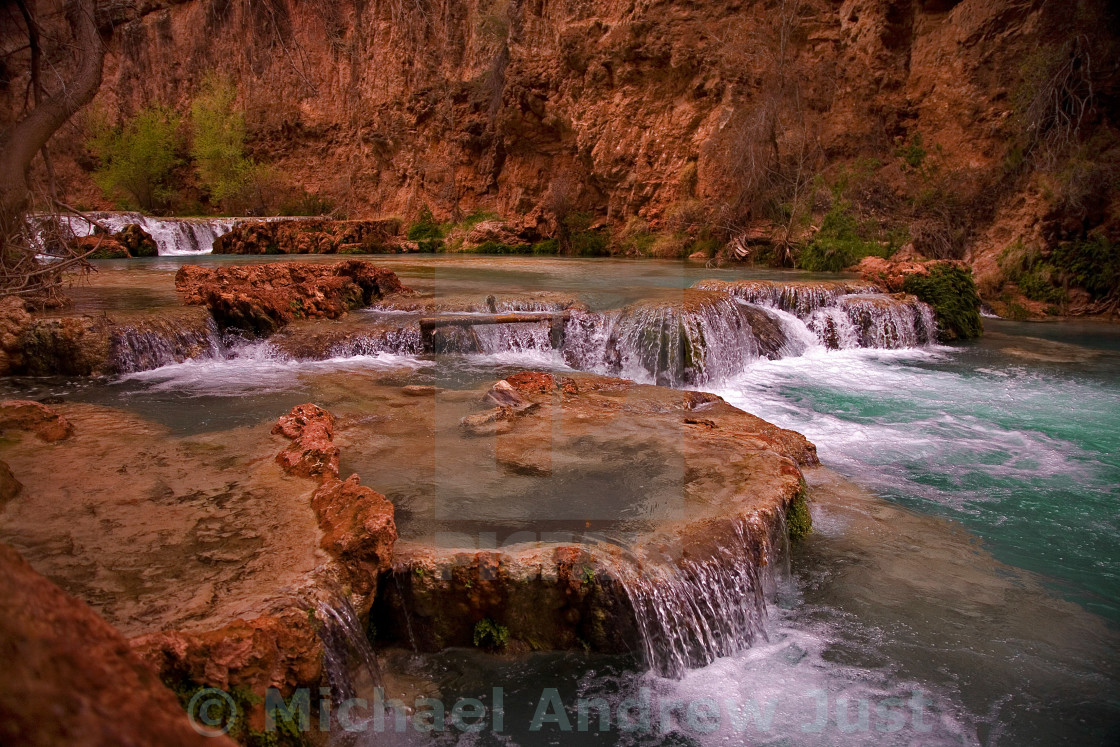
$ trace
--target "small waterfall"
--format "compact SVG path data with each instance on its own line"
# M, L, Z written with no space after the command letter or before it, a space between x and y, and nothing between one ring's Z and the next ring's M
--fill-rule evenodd
M318 631L324 650L324 664L335 705L359 694L383 685L380 668L367 636L365 628L346 596L338 589L328 589L311 601L320 624Z
M549 320L546 319L536 323L477 325L473 328L480 352L487 354L534 352L548 352L553 350Z
M840 297L855 293L882 293L881 289L871 283L859 281L814 282L810 281L730 281L704 280L694 284L693 288L722 292L751 303L772 307L794 314L803 319L820 308L834 305Z
M766 600L788 576L788 550L782 550L789 538L773 536L760 542L757 538L770 534L746 519L734 521L734 530L726 540L717 544L707 557L672 560L664 558L632 557L615 558L607 571L622 585L634 612L647 665L660 676L680 677L688 670L708 665L715 660L747 649L760 637L765 637ZM778 529L784 532L784 523L778 522Z
M695 384L731 376L742 371L750 361L762 357L777 358L788 341L782 323L765 308L741 303L726 295L687 291L684 302L638 304L615 312L593 313L574 312L567 327L562 351L566 362L575 368L598 371L663 385Z
M222 348L218 328L209 316L197 324L178 324L173 320L148 320L139 324L122 326L113 330L110 345L109 365L111 370L119 374L139 372L198 358L221 358Z
M389 353L405 355L419 355L423 350L419 326L416 323L397 327L381 326L369 332L352 335L331 345L327 357L332 358L364 356L372 356L381 353Z
M200 218L160 218L147 216L137 212L90 212L89 217L114 232L118 232L128 225L137 224L155 240L160 256L207 254L212 251L214 239L230 231L236 226L247 221L269 221L290 219L273 217L265 218L230 217ZM94 224L78 215L52 216L75 237L91 235L95 230ZM48 216L32 216L32 222L39 221Z
M807 321L807 326L816 333L822 344L831 349L873 348L894 349L926 345L936 341L937 328L932 310L925 304L912 297L900 298L883 294L853 294L838 298L836 305L817 309Z

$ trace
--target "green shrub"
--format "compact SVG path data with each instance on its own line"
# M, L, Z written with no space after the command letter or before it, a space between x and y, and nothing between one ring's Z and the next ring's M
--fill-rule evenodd
M1095 301L1113 297L1120 293L1120 251L1103 235L1092 235L1084 240L1060 244L1051 254L1050 262L1056 269L1061 280L1065 283L1085 289Z
M850 209L850 205L846 200L835 198L831 209L826 215L819 230L808 245L799 252L796 262L801 269L817 272L838 272L857 263L865 256L889 256L891 248L880 246L877 242L867 240L863 237L864 232Z
M87 144L100 163L94 174L95 181L108 197L125 196L135 207L148 212L163 209L168 203L172 195L168 182L170 174L183 161L180 157L179 117L172 111L156 104L142 110L133 118L122 126L114 127L103 121L94 124L94 131Z
M921 168L927 155L927 151L924 147L921 133L914 133L910 141L907 145L901 146L895 149L894 155L900 158L911 168L916 170Z
M492 651L503 649L510 638L508 628L486 617L475 624L473 635L473 642L476 647Z
M911 274L904 281L904 290L914 295L932 307L936 315L939 327L939 339L946 341L979 337L983 331L979 311L981 302L973 279L971 270L954 265L932 265L928 275Z
M527 244L513 245L505 244L493 241L487 241L470 250L473 253L483 254L510 255L528 254L532 252L533 247Z
M444 247L444 230L435 219L429 207L425 204L421 209L417 221L408 229L407 236L409 240L417 242L421 251L434 253L441 251Z
M245 125L243 115L234 108L236 90L230 80L210 74L203 82L201 91L192 104L190 117L192 134L191 155L200 184L215 203L226 203L235 198L242 198L252 187L257 165L245 155Z

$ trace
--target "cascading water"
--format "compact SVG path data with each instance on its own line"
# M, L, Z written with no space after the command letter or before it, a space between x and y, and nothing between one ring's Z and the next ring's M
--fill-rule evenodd
M727 537L715 542L706 558L669 558L639 550L620 554L605 554L609 574L621 585L633 610L647 667L661 676L679 678L690 669L706 666L719 658L745 650L766 633L767 599L789 578L788 543L784 521L779 517L771 532L760 522L737 520Z
M318 631L324 649L323 664L330 684L332 696L337 704L347 699L355 697L360 691L382 686L380 668L363 626L355 610L342 592L328 586L311 601L319 621Z
M193 359L211 359L221 357L222 347L217 326L211 318L202 325L177 325L170 320L165 323L147 322L143 324L123 326L114 330L110 345L110 364L113 371L123 374L149 370Z
M689 291L684 303L656 303L635 305L619 311L593 314L574 313L566 328L562 354L569 366L584 370L599 371L664 385L695 384L729 376L743 370L750 361L761 357L778 358L787 340L781 324L767 309L742 303L726 295Z
M156 241L159 256L199 255L211 253L215 239L231 231L235 226L248 221L264 221L283 220L287 218L238 218L228 217L206 218L156 218L133 212L93 212L88 214L91 220L116 233L131 224L137 224ZM52 216L66 230L76 237L92 235L96 228L94 223L78 215ZM37 216L40 220L45 216Z

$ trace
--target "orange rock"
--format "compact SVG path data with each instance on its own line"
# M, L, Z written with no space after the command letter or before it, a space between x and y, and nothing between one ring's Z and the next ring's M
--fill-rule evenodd
M16 400L7 400L0 403L0 430L22 430L32 432L46 442L55 442L69 437L73 432L73 427L65 418L46 406L34 401Z
M337 318L351 310L363 307L390 294L411 292L392 271L360 260L351 260L336 264L316 264L284 263L214 268L185 265L176 273L176 287L188 305L206 305L220 326L238 328L253 334L269 335L295 319L318 317Z
M72 598L39 574L12 548L0 544L0 595L5 609L0 616L0 658L4 663L4 677L0 679L0 742L7 744L139 744L231 746L235 743L225 737L207 738L194 731L174 694L161 683L154 672L130 649L128 641L84 603Z
M333 478L325 480L312 496L312 505L323 533L320 546L341 561L350 578L352 588L360 593L367 593L375 589L377 576L390 568L393 546L397 538L393 504L383 495L360 484L357 474L344 481Z

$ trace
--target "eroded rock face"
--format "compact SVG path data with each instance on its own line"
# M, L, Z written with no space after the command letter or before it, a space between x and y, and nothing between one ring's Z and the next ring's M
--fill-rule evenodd
M218 629L199 632L166 631L149 634L132 639L131 648L164 682L180 683L185 687L203 685L230 691L241 688L260 697L271 687L289 695L295 688L317 685L322 678L322 642L315 630L315 624L304 610L290 610L249 620L237 620ZM264 730L263 707L249 712L250 725L259 732Z
M0 299L0 376L6 375L22 363L21 338L31 322L31 314L27 311L25 303L19 297L9 296Z
M103 232L99 229L95 229L95 233L88 236L74 238L74 249L80 254L89 254L90 259L118 259L138 257L153 257L158 255L158 246L152 237L138 224L128 224L119 231L109 234Z
M927 276L931 268L940 265L967 267L967 263L950 260L908 261L895 261L878 257L869 256L862 259L857 268L865 280L878 284L892 292L898 293L904 290L906 278L911 275Z
M388 295L409 292L392 271L357 259L337 264L323 265L280 263L268 265L245 265L212 269L185 264L176 275L176 286L187 304L207 306L220 326L238 328L248 333L268 336L294 319L320 317L335 319L351 310L364 307Z
M353 591L371 597L376 592L379 575L389 568L397 535L394 519L394 508L384 495L362 485L356 473L344 481L332 477L325 480L312 496L312 506L316 512L323 534L320 544L322 548L339 560Z
M408 245L399 238L400 220L334 220L323 218L308 218L304 219L246 222L236 226L228 233L215 239L212 253L255 255L278 254L312 254L383 253L401 251Z
M8 744L99 744L235 745L229 738L206 738L194 731L174 694L161 683L154 671L132 652L125 638L84 603L72 598L39 574L12 548L0 544L0 595L5 609L0 618L0 653L6 670L0 681L0 740Z
M29 431L42 440L51 443L68 438L73 432L73 427L67 419L50 408L38 402L22 400L7 400L0 402L0 432L11 430Z

